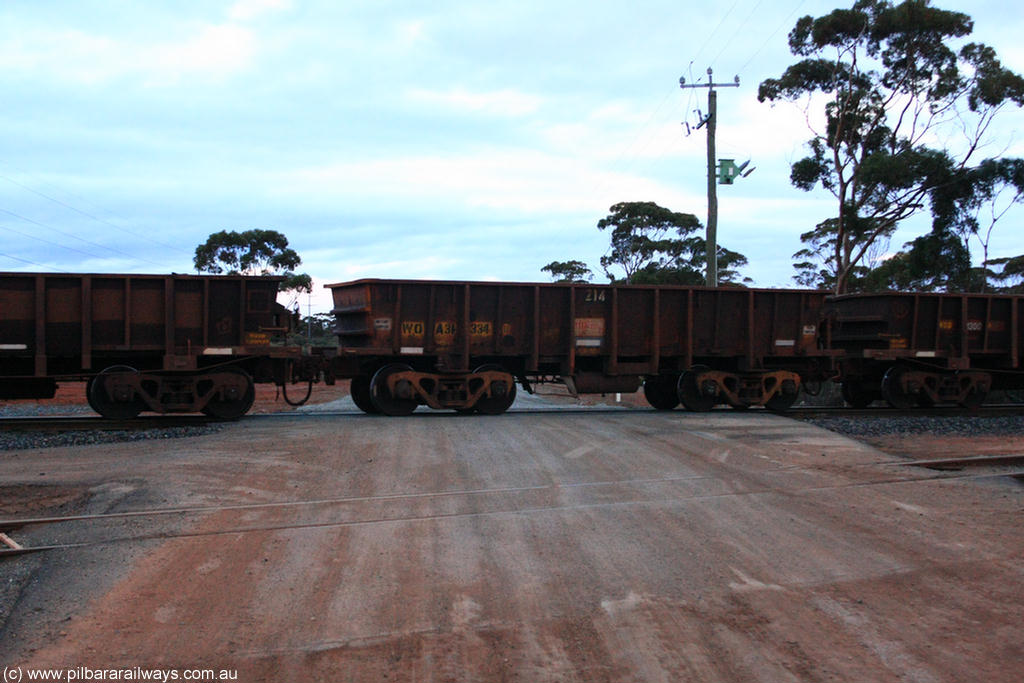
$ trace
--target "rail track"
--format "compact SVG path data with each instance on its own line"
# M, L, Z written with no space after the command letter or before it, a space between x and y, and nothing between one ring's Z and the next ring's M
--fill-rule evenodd
M233 420L222 420L201 415L155 415L123 420L113 420L94 415L58 416L0 416L0 431L26 431L49 432L78 431L142 431L178 427L189 427L245 421L288 419L310 419L344 417L367 417L355 408L347 410L265 413L254 414ZM799 419L808 419L834 417L884 419L902 417L989 417L1024 415L1024 404L994 404L971 409L954 406L941 406L929 408L899 409L888 407L851 408L847 407L795 407L778 414ZM556 405L548 407L511 408L509 414L546 414L554 412L572 414L605 414L636 410L652 410L645 407ZM415 416L454 417L450 412L431 413L423 410ZM749 414L772 412L762 408L753 408L742 413ZM724 406L715 409L716 413L738 412Z
M200 415L156 415L124 420L113 420L94 415L82 416L14 416L0 417L0 431L42 431L51 432L74 431L145 431L151 429L213 425L244 421L268 421L286 419L304 419L309 420L341 417L354 418L380 419L368 416L355 408L347 410L265 413L254 414L232 420L221 420ZM560 412L577 414L584 413L621 413L625 408L581 407L567 407L537 408L508 411L512 414L530 414ZM451 412L424 412L416 413L416 417L456 417Z
M85 416L12 416L0 418L0 431L25 431L48 432L83 431L130 431L134 432L175 427L199 426L220 423L225 421L199 415L147 416L125 420L117 420L104 418L97 415Z
M728 492L700 493L657 500L563 505L507 505L495 510L430 514L404 514L364 517L357 514L347 518L309 522L257 524L230 524L214 529L145 532L82 540L52 541L42 545L26 546L18 543L9 535L29 527L57 527L68 526L68 535L75 537L71 525L76 523L95 524L144 518L178 517L183 518L221 513L275 510L286 512L307 509L340 509L369 504L397 504L428 499L506 497L551 490L627 486L641 487L711 478L706 475L585 482L518 487L506 487L269 502L142 509L91 514L0 519L0 559L31 553L156 540L182 539L308 529L359 526L408 522L427 522L456 517L481 517L509 514L539 514L558 510L615 506L650 506L682 500L713 499L762 495L775 490L770 487ZM793 492L798 494L822 490L902 485L1010 477L1024 482L1024 454L997 455L931 460L888 460L859 466L873 469L889 467L907 468L908 475L897 474L867 481L855 481L829 486L809 486ZM777 471L793 471L788 466Z
M1024 415L1024 404L992 404L970 409L954 405L925 408L898 409L887 406L881 407L856 408L835 406L815 407L795 407L783 414L798 418L841 417L846 418L857 417L880 418L907 417L988 417Z

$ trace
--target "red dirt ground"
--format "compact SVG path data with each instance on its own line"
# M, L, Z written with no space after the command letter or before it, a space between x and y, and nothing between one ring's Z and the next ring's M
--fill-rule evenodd
M898 466L898 460L852 440L763 412L703 414L611 411L468 417L427 413L403 419L301 415L245 420L202 438L0 453L0 481L61 498L60 487L88 491L90 512L190 508L186 515L39 526L16 532L28 544L74 541L88 544L13 562L38 562L0 639L4 666L201 667L236 670L243 681L633 681L768 682L885 681L1018 683L1024 662L1022 539L1019 532L1024 486L1005 476L982 478Z

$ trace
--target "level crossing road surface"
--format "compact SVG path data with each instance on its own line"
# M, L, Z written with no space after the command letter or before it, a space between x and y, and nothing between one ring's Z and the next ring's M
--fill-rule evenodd
M1024 488L1015 472L938 471L901 465L899 459L840 436L766 412L602 411L512 412L498 417L424 413L401 419L351 415L304 415L238 422L210 435L193 438L0 453L0 497L4 519L80 515L87 519L34 524L9 531L19 543L55 549L0 560L0 581L6 588L0 644L0 666L236 670L240 681L969 681L1019 681L1024 664L1024 536L1020 533Z

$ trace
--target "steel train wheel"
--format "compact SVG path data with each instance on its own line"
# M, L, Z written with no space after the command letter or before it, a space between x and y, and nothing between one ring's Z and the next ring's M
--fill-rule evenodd
M906 392L901 385L901 379L907 371L903 366L896 365L888 369L883 378L881 385L881 389L882 397L893 407L899 409L909 409L917 405L917 394Z
M778 412L782 412L787 410L793 406L799 396L799 392L788 394L780 392L775 394L772 398L765 402L765 407L770 410Z
M987 396L987 393L973 389L958 403L963 407L969 409L975 409L981 406L984 402Z
M648 377L644 380L643 389L645 398L652 407L660 411L669 411L678 406L680 401L677 389L678 378L672 375L659 375L652 377Z
M357 408L367 414L373 415L380 414L380 411L373 402L371 396L370 388L371 376L364 374L360 374L352 379L350 385L350 395Z
M215 371L219 373L229 373L238 375L238 380L243 384L242 392L230 391L225 395L222 391L212 398L201 410L203 414L217 419L226 420L238 419L247 413L254 403L255 397L254 383L251 377L245 370L235 367L226 367Z
M383 366L373 376L370 382L370 395L372 403L380 413L391 416L406 416L415 411L418 403L412 396L411 387L409 397L404 397L392 395L387 386L387 379L391 374L412 370L409 365L398 363L394 363Z
M86 385L86 397L88 404L93 411L101 415L99 408L95 403L92 395L93 391L93 386L96 380L96 376L88 378Z
M129 366L119 365L106 368L87 382L87 400L91 408L105 418L118 420L129 419L137 417L147 405L138 396L134 396L129 400L118 400L110 396L105 385L104 376L119 373L139 374L137 370Z
M861 409L868 407L875 399L874 394L866 389L862 381L857 379L846 379L841 384L841 395L845 402L851 407Z
M477 413L484 415L500 415L511 408L515 400L516 389L515 388L515 379L513 376L511 385L506 389L505 394L500 396L493 396L480 398L473 407ZM503 373L509 372L497 364L491 364L489 365L481 366L472 372L477 373L483 373L492 371Z
M498 415L503 413L514 403L517 392L515 383L513 377L513 381L506 391L504 395L479 398L474 408L477 412L487 415ZM475 372L496 371L503 372L507 372L502 366L495 364L487 364L476 368Z
M694 366L691 370L685 371L680 375L677 385L677 394L680 401L687 410L698 412L708 412L718 403L717 397L704 395L698 383L699 374L709 369L703 366Z

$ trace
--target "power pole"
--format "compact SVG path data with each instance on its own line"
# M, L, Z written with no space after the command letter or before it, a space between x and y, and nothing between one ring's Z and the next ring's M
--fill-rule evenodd
M734 77L734 83L714 83L712 79L712 68L707 68L708 82L704 84L686 84L684 76L680 78L680 87L684 89L708 87L708 113L698 126L707 125L707 167L708 218L706 229L706 283L708 287L717 287L718 282L717 265L717 200L716 183L717 179L715 141L717 110L717 98L716 87L739 87L739 76Z

